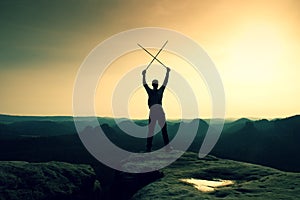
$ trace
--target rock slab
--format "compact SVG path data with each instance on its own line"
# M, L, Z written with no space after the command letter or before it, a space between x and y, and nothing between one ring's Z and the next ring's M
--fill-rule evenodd
M35 200L70 199L74 200L93 199L97 198L97 191L99 194L100 188L98 183L98 189L94 189L98 182L96 179L96 175L91 166L82 164L73 164L61 162L32 163L21 161L0 161L0 200L8 200L31 199Z

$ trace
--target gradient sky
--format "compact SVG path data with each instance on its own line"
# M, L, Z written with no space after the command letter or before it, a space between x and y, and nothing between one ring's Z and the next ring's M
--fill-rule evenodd
M144 1L132 0L124 1L120 0L100 1L88 0L66 1L62 0L42 1L25 1L1 0L0 5L0 92L1 96L0 107L0 113L27 115L72 115L72 99L73 85L79 68L84 59L92 49L102 41L114 34L133 28L152 26L172 29L180 32L190 37L201 45L212 59L220 73L224 85L226 96L226 117L254 117L263 118L286 117L300 113L300 55L300 0L244 0L178 1L170 0ZM146 118L148 113L145 94L141 88L131 100L129 110L132 118ZM169 118L176 118L180 111L175 96L168 91L164 100ZM210 117L210 103L205 90L197 97L203 100L201 117ZM108 81L103 83L108 85L120 75L121 71L111 70L102 81ZM112 116L108 105L106 110L97 109L97 114L104 116ZM135 54L145 58L146 63L150 58L143 54ZM106 101L104 105L110 103Z

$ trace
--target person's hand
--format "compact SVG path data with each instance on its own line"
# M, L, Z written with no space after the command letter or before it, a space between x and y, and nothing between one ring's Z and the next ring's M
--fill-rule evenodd
M169 72L172 70L168 67L166 67L168 73Z
M142 73L142 75L145 75L146 74L146 70L143 70Z

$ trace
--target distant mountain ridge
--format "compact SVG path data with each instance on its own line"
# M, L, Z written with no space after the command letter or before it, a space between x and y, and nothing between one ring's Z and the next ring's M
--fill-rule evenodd
M300 116L296 115L288 118L271 120L271 121L266 120L250 121L245 120L241 123L228 128L224 128L223 132L219 140L212 153L220 157L225 158L259 164L290 171L300 171Z
M73 121L73 117L71 116L28 116L10 115L0 114L0 123L10 123L22 121Z
M263 119L254 121L244 118L234 121L228 121L224 124L224 128L218 142L211 153L219 157L264 165L283 170L290 171L300 171L300 114L286 118L270 120ZM59 158L60 161L64 161L66 152L69 152L68 162L72 160L74 155L84 155L88 154L82 144L78 136L72 117L36 117L0 115L0 152L0 160L23 160L37 161L46 157L45 161ZM109 139L122 148L135 152L143 151L145 147L145 139L132 137L123 132L117 125L113 118L98 118L100 124ZM209 123L201 119L194 119L199 121L199 126L197 134L188 151L198 152L205 136ZM171 120L167 122L169 135L171 139L175 136L179 126L179 120ZM161 134L156 134L153 143L154 150L162 147L163 143ZM134 123L145 126L148 122L146 120L135 120ZM183 120L186 125L194 120ZM122 119L122 123L126 124L128 119ZM191 131L187 131L187 135Z

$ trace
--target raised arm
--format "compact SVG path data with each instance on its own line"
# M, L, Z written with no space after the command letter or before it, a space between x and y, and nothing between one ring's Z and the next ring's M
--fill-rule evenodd
M166 86L168 82L170 69L169 67L165 68L167 69L166 75L163 83L163 86Z
M147 85L146 80L146 70L143 70L142 73L143 77L142 81L144 86Z
M144 87L148 94L149 94L150 90L151 90L146 82L146 70L144 70L142 71L143 79L142 78L143 85Z

